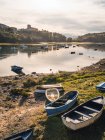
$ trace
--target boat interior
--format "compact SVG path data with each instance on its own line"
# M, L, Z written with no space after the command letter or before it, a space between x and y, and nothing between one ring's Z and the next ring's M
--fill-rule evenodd
M64 118L65 117L67 122L71 122L70 121L74 123L79 123L87 120L93 117L99 113L103 106L102 104L95 102L93 101L95 100L92 100L86 103L81 106L80 106L74 110L66 114L65 114Z
M104 88L105 88L105 83L101 86Z
M72 91L74 92L69 92L62 97L57 100L58 101L53 102L50 106L54 107L58 107L64 105L65 105L65 103L69 100L73 100L73 98L77 95L77 91Z

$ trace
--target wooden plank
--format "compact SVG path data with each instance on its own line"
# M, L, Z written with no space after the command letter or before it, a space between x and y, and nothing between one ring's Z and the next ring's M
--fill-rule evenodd
M105 107L105 98L104 96L103 103Z
M98 113L101 112L97 110L86 106L83 106L83 108L93 111Z
M80 115L84 116L88 118L92 118L90 116L78 111L73 111L76 113Z
M83 120L77 119L72 119L68 117L66 117L66 121L69 122L77 123L82 122L83 122Z

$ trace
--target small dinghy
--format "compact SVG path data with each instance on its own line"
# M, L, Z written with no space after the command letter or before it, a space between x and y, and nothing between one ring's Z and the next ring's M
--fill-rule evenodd
M59 98L60 97L60 93L57 88L49 88L51 89L47 89L45 93L46 97L48 101L53 102Z
M46 90L50 88L57 88L59 92L64 90L61 84L48 84L50 85L46 85L38 86L35 92L36 93L40 93L45 94Z
M76 102L77 100L78 92L76 91L71 91L67 93L61 97L57 100L46 105L45 106L46 111L48 116L51 117L49 116L54 116L64 112L71 108Z
M95 122L101 115L103 111L103 98L104 97L100 96L98 97L97 97L88 101L85 103L84 103L70 111L61 116L63 122L65 126L73 130L77 130L85 127Z
M69 48L69 45L65 45L65 48Z
M96 86L96 90L97 89L104 92L105 90L105 82L104 82L100 83L100 84Z
M11 71L15 72L15 73L19 74L24 73L22 71L23 67L18 66L14 65L12 66L11 67Z
M21 132L17 134L15 134L3 140L32 140L33 138L33 130L32 129L28 129L28 130Z

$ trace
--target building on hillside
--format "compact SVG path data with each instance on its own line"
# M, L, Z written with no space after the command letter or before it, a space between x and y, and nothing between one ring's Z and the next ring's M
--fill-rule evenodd
M28 24L27 27L27 29L31 29L32 28L31 25Z
M27 30L35 31L39 31L37 30L39 29L31 27L31 25L29 23L27 26Z

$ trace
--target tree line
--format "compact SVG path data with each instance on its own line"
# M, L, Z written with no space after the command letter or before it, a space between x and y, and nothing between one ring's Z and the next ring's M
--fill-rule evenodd
M7 26L3 24L0 24L0 42L3 43L29 43L44 42L61 42L72 41L72 38L68 38L68 40L64 35L54 32L50 32L45 30L41 30L41 31L36 28L32 28L30 25L30 28L23 29L19 29L12 27Z

